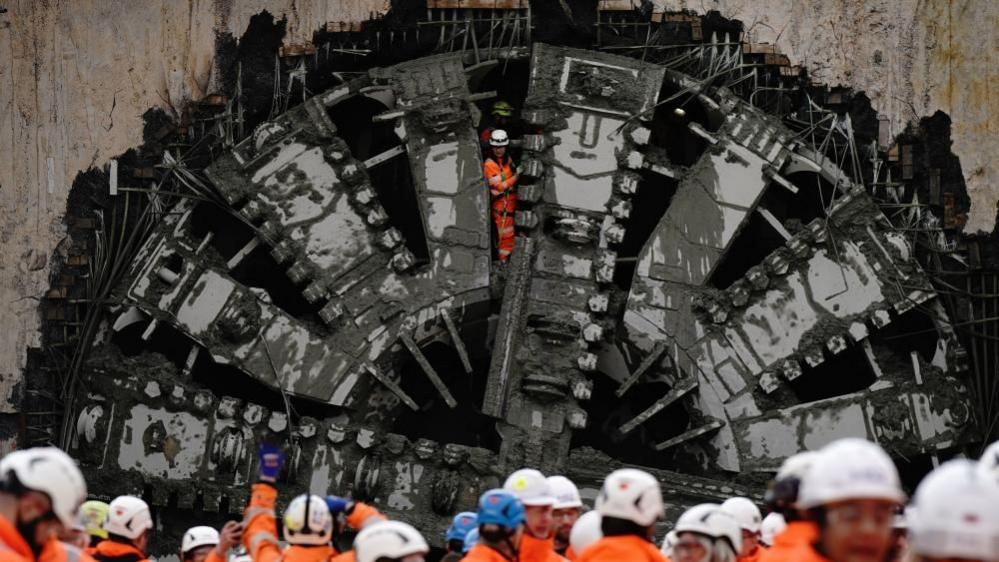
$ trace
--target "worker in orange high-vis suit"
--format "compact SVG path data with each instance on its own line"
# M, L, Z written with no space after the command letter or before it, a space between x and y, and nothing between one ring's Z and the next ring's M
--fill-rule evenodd
M354 559L353 551L341 555L333 548L331 541L339 525L338 519L343 518L346 525L356 529L385 518L374 507L332 496L328 498L307 494L300 495L290 503L283 516L284 538L289 545L284 551L279 546L274 508L277 497L277 489L273 487L284 461L284 453L272 445L264 444L259 447L260 461L259 482L253 485L251 499L244 513L242 541L254 562L325 562L329 561L348 562Z
M799 488L804 477L817 457L818 452L806 451L792 456L785 460L774 479L768 487L765 497L766 504L770 510L783 516L786 524L783 530L774 535L772 546L761 554L759 562L794 562L809 556L812 550L811 544L818 538L818 527L812 522L804 518L797 504Z
M230 549L240 543L242 538L242 524L235 521L230 521L225 524L221 533L208 526L198 526L188 529L182 537L180 556L181 562L226 562Z
M742 537L742 545L741 550L738 554L738 562L758 562L760 557L766 549L761 545L760 540L762 521L762 515L758 507L750 499L743 497L732 497L721 504L721 508L733 517L739 524Z
M515 495L503 488L486 491L479 499L477 514L477 527L469 533L466 539L467 552L461 562L518 562L524 560L519 551L525 531L525 517L524 506ZM468 545L474 537L474 544Z
M690 508L679 517L674 527L675 541L669 547L673 562L735 562L742 547L742 534L739 524L733 516L720 505L705 503Z
M489 153L483 164L483 170L491 195L492 218L498 233L497 249L498 257L501 262L506 262L514 249L515 237L514 216L517 204L517 196L516 189L518 177L512 161L507 152L509 141L508 133L501 129L496 129L491 132L489 143Z
M51 447L27 449L11 452L0 460L0 562L35 561L37 555L47 551L47 556L63 556L66 550L56 537L66 533L76 523L76 512L86 498L86 484L74 461L61 450ZM51 547L55 547L54 555Z
M649 473L631 468L615 470L606 478L594 505L601 518L601 537L577 554L579 562L667 562L658 547L652 542L656 523L664 517L665 513L659 482Z
M519 499L524 506L525 518L525 532L519 548L519 562L565 562L566 559L555 551L555 536L556 528L553 512L557 500L553 493L549 482L539 470L525 468L513 472L504 483L503 489L511 493Z

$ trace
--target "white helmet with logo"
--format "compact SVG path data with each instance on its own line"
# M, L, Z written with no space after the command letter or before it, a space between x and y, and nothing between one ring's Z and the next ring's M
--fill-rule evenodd
M137 497L125 495L115 498L109 505L108 517L103 528L110 534L118 535L128 539L136 539L148 530L153 528L153 522L149 507L146 502Z
M357 562L374 562L380 559L398 560L413 555L426 555L430 550L428 544L419 532L410 525L399 521L382 521L367 526L358 534L354 542L354 546Z
M859 438L846 438L831 443L822 449L803 480L797 505L805 510L836 502L861 499L883 500L902 504L906 499L901 487L897 470L889 456L876 444Z
M503 488L514 495L526 506L552 506L556 503L556 499L552 494L547 480L541 472L535 469L525 468L516 471L509 476L505 482Z
M697 505L684 512L677 521L673 529L678 535L685 532L700 534L711 538L724 540L732 550L733 556L740 552L742 545L742 534L739 524L733 516L716 504L705 503Z
M219 544L220 540L220 536L217 530L208 526L196 526L187 530L182 538L181 549L182 557L193 549L204 546L215 546Z
M978 462L978 468L981 474L989 478L994 482L999 484L999 441L996 441L986 448Z
M506 131L502 129L495 129L490 133L489 145L496 147L506 147L509 143L509 139L508 135Z
M761 528L762 519L762 515L759 509L753 502L746 498L742 497L735 497L727 499L720 507L734 517L742 529L754 533L759 533Z
M947 462L929 474L918 486L914 496L915 512L907 515L910 547L917 554L931 558L986 560L999 560L999 485L983 477L972 461L960 459Z
M601 526L602 518L598 512L594 511L590 511L581 515L572 528L569 539L570 545L574 553L578 556L586 547L599 540L603 537Z
M785 519L780 513L772 512L763 519L761 526L761 542L768 546L773 546L774 537L785 529L787 525Z
M595 503L596 510L604 516L627 520L642 526L649 526L665 516L663 501L659 483L651 474L637 469L626 468L617 470L608 475L598 496Z
M554 509L558 509L581 508L583 505L577 486L571 480L564 476L557 475L548 477L547 480L551 494L555 499Z
M75 462L63 451L54 447L41 447L20 450L9 453L0 462L0 487L8 489L18 486L45 494L49 497L52 507L52 511L62 524L68 528L73 526L78 508L86 499L87 491L84 479Z
M332 539L333 521L326 503L324 499L318 495L302 494L293 499L284 512L283 522L284 526L284 538L289 544L304 545L324 545Z

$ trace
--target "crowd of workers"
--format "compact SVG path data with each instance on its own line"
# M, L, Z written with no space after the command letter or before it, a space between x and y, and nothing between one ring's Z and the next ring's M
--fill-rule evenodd
M999 562L999 442L992 444L977 462L961 458L945 462L924 478L908 506L895 465L879 445L851 437L786 459L765 495L766 518L752 500L735 496L720 504L704 503L690 508L681 514L660 544L654 532L666 515L659 480L643 470L628 468L611 471L588 512L575 484L563 476L548 476L529 468L516 470L501 487L481 494L476 510L456 514L444 537L446 562L812 562ZM305 494L294 498L283 513L281 542L275 510L278 493L275 483L285 461L282 449L264 443L259 449L259 476L241 521L229 521L220 532L209 526L194 526L184 534L178 551L183 562L422 562L431 551L427 541L412 525L387 518L374 507L345 497ZM12 452L0 460L0 562L145 562L154 522L149 506L139 497L119 496L109 504L87 500L87 486L73 459L57 448L36 448ZM348 528L358 531L351 550L339 553L333 545Z

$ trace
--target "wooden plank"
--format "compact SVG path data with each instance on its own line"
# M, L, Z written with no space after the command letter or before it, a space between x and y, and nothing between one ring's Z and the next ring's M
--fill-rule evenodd
M666 349L666 343L660 342L655 345L652 351L643 361L636 370L625 382L621 384L616 393L617 397L622 397L652 365L663 353Z
M417 345L408 334L402 333L399 338L415 359L450 408L456 408L457 402L437 372L431 365Z
M467 374L472 374L472 368L467 351L459 332L453 320L446 309L441 309L440 314L450 335L451 339Z
M394 157L402 154L406 152L406 145L398 145L372 157L365 160L363 164L367 170L382 163Z
M390 379L374 365L370 363L366 363L364 367L372 376L392 392L410 408L414 411L418 411L419 407L412 398L407 395L395 382Z
M644 411L631 420L622 425L619 429L620 433L626 434L645 422L681 397L697 387L699 383L694 377L689 377L682 381L680 385L670 391Z
M722 427L725 424L717 419L697 428L687 431L675 437L662 442L654 446L654 450L662 451L716 430Z

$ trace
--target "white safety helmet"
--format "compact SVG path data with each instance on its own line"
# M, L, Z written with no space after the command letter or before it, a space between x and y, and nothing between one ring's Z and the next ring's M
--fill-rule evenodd
M564 476L556 475L547 478L550 492L555 499L554 509L560 509L581 508L583 505L577 486L571 480Z
M649 526L665 516L663 501L659 483L651 474L637 469L626 468L617 470L608 475L596 499L595 508L603 516L627 520L642 526Z
M742 497L734 497L728 499L721 504L721 508L734 517L739 524L741 529L754 533L759 533L761 528L762 519L762 515L759 509L753 502L746 498Z
M782 480L788 478L792 478L803 479L813 463L819 455L819 451L803 451L787 458L780 467L775 477L775 480Z
M761 541L765 546L773 546L774 537L785 529L787 525L785 519L780 513L772 512L767 515L763 520L761 524Z
M967 559L989 561L999 560L999 485L983 477L972 462L961 458L945 463L929 474L917 487L914 497L915 512L908 517L909 545L914 552L926 557Z
M215 546L219 544L220 540L219 532L214 528L207 526L196 526L187 530L182 538L181 549L181 559L186 554L196 548L204 546Z
M674 529L667 532L661 545L661 551L667 558L672 559L673 555L672 549L678 540L678 536L676 530Z
M491 132L489 142L490 146L499 147L506 147L509 143L509 139L508 135L506 131L502 129L495 129Z
M739 524L731 514L724 510L717 504L706 503L693 506L682 514L677 521L673 529L678 534L688 532L699 534L714 539L724 540L732 550L733 556L740 552L742 545L742 534Z
M409 524L398 521L381 521L365 527L357 536L354 542L354 548L357 562L374 562L379 559L383 558L396 560L415 555L425 555L429 553L430 548L422 535Z
M556 499L552 494L547 480L541 472L535 469L525 468L516 471L509 476L502 487L513 494L526 506L552 506L556 503Z
M601 526L602 518L600 514L596 511L590 511L581 515L573 526L570 533L569 542L574 553L578 556L587 547L603 537Z
M986 448L978 462L978 469L983 476L989 478L998 485L999 483L999 441L996 441Z
M65 527L70 528L75 523L77 510L86 499L87 492L85 480L73 459L56 447L38 447L11 452L0 461L0 487L11 490L13 486L19 485L24 488L46 494L51 502L53 513Z
M146 502L137 497L125 495L115 498L109 505L108 517L104 524L104 529L110 534L114 534L129 539L136 539L148 530L153 528L153 522L149 507Z
M905 502L905 495L901 489L898 472L890 457L876 444L859 438L846 438L834 442L823 448L802 481L797 505L804 510L842 501L861 499L872 499L889 501L901 504Z
M284 538L289 544L304 545L324 545L332 539L333 521L326 503L324 499L318 495L302 494L293 499L286 509L283 516Z

